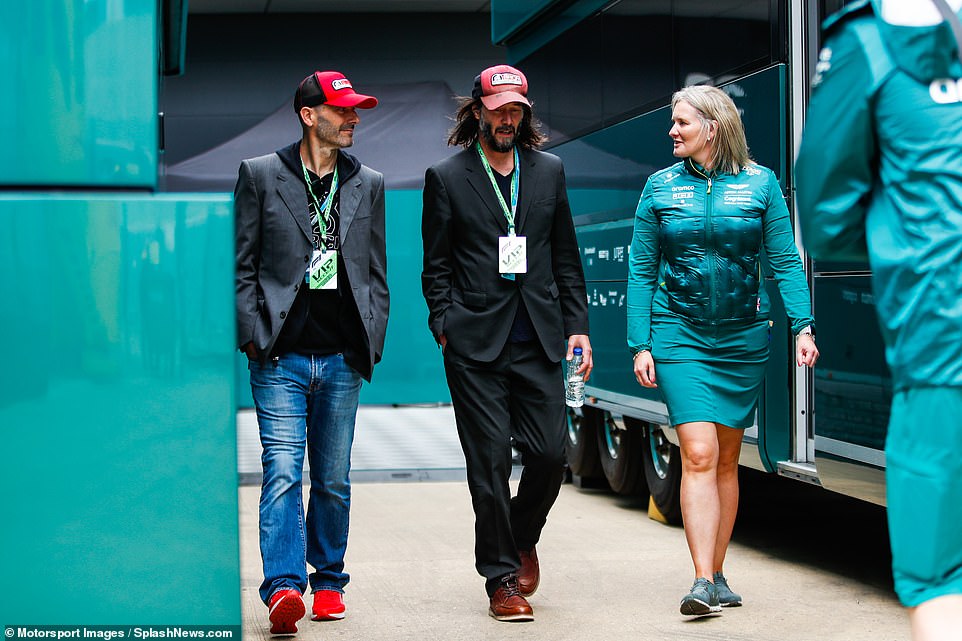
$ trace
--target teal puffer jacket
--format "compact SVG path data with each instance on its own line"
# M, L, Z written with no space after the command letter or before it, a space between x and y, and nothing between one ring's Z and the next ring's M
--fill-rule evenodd
M835 260L868 259L872 269L875 302L895 388L962 385L962 66L957 53L962 46L931 3L908 0L863 1L853 3L828 22L796 169L797 199L805 246L816 258Z
M707 173L688 158L649 177L637 207L629 259L628 310L628 343L632 353L651 347L650 326L652 314L680 315L694 324L715 325L739 324L769 317L770 303L761 282L760 250L764 249L785 303L795 334L813 323L809 292L783 195L772 171L756 164L747 165L739 174Z

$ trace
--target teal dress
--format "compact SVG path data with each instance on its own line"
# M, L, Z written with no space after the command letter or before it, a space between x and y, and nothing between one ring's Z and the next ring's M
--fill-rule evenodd
M814 324L808 287L785 202L773 172L752 162L736 174L710 173L688 159L650 176L636 210L629 262L628 307L628 345L632 353L650 349L654 360L657 383L665 401L672 425L703 420L743 429L751 426L769 354L770 302L762 284L760 252L766 253L795 334Z
M657 382L668 409L670 424L675 425L697 421L709 421L740 429L751 427L769 353L769 328L767 319L729 326L697 325L678 315L656 315L652 322L652 355L655 361Z

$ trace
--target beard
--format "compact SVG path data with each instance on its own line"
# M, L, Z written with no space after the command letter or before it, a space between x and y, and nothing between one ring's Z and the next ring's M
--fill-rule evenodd
M504 153L512 150L517 139L517 130L512 126L502 126L493 131L491 124L481 117L480 126L480 134L490 148L498 152ZM511 135L510 139L504 142L499 141L495 136L495 133L507 134Z
M334 147L345 148L353 146L353 127L348 127L340 128L327 120L319 119L317 124L314 129L316 139L325 144Z

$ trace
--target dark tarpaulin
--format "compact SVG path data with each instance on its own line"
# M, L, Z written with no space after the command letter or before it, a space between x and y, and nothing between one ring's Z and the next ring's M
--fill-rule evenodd
M355 141L349 152L370 167L384 174L386 190L422 189L425 169L459 150L446 144L458 104L447 84L440 81L413 84L364 87L364 93L378 97L379 103L376 108L357 110L361 119L355 134ZM167 192L233 192L240 160L270 153L301 138L301 130L291 104L285 103L261 122L233 138L205 152L168 167L163 183ZM567 143L559 149L565 162L569 188L636 189L640 192L644 179L652 170L631 160L611 154L580 140Z
M457 104L449 87L443 81L412 84L365 87L362 92L379 98L379 105L372 109L359 109L360 122L355 133L354 144L348 151L366 165L384 174L386 189L421 189L426 168L458 150L446 145L447 136ZM233 192L240 162L244 159L267 154L300 139L302 133L291 103L286 103L252 128L209 150L167 168L164 190L172 192Z

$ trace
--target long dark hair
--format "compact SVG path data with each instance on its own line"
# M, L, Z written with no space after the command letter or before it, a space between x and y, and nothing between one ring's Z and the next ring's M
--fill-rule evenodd
M460 105L455 117L455 124L449 133L448 146L461 146L465 148L471 147L478 139L480 131L479 121L474 114L475 109L481 110L481 98L459 97ZM547 136L540 131L540 123L534 119L531 108L523 104L524 116L519 126L516 142L520 147L527 149L539 149L547 140Z

